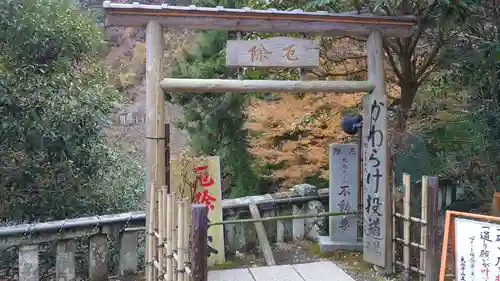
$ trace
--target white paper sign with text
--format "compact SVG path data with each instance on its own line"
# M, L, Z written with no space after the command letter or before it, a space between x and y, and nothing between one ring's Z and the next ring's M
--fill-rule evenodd
M455 218L454 223L455 227L454 231L455 237L455 257L456 281L496 281L500 280L500 225L498 224L462 218Z

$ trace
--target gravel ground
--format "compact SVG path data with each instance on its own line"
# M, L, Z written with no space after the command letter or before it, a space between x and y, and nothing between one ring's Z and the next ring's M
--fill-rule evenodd
M401 274L396 274L392 276L383 276L374 270L373 266L363 261L362 252L340 251L329 253L321 254L317 243L306 241L302 241L297 243L278 243L272 246L275 260L278 265L305 263L327 260L332 261L341 268L356 281L398 281L402 280ZM259 256L258 250L254 250L248 253L241 253L237 252L235 257L230 261L225 264L219 265L215 269L226 269L252 267L265 266L265 260ZM438 216L438 222L439 228L438 233L438 237L443 237L444 229L444 212ZM435 251L440 254L442 245L440 242L438 247ZM413 276L410 280L418 280L418 276ZM452 254L448 252L449 257Z
M315 243L308 241L303 241L296 243L278 243L273 246L274 257L277 265L293 264L306 263L327 260L332 261L341 268L356 281L386 281L399 280L396 278L384 277L379 275L373 268L373 267L362 260L362 253L358 252L339 251L334 253L322 254L319 253L319 246ZM216 269L228 269L265 266L265 262L256 251L244 254L237 252L234 259L221 265L217 265Z

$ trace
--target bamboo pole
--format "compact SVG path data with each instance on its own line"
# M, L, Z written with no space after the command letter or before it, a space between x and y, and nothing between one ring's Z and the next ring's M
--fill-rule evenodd
M165 182L167 190L167 194L171 192L170 171L170 158L171 153L170 138L170 125L171 124L167 123L164 125L165 129L165 152L164 150L165 158Z
M157 251L158 251L159 276L163 276L165 268L165 260L164 255L165 249L164 244L166 232L165 234L165 225L166 205L165 207L166 202L164 199L164 193L166 193L166 186L163 186L158 192L159 203L158 214L158 234L159 234Z
M177 206L178 214L178 219L177 242L177 281L184 281L184 255L185 251L183 247L184 245L184 238L185 240L183 221L184 223L184 202L180 199Z
M207 239L208 223L208 206L201 204L195 204L191 206L192 210L192 228L191 239L193 244L192 251L192 267L191 265L192 272L191 281L207 281L208 279L207 272L208 274L207 253L208 243Z
M153 238L151 246L153 250L153 254L152 259L154 263L160 265L159 260L159 255L158 246L161 245L161 242L159 234L160 210L161 209L160 202L161 197L159 196L161 189L155 187L151 193L155 193L156 195L153 202L153 211L154 211L152 219L153 225ZM155 266L153 270L153 276L156 281L161 273L161 268Z
M184 219L183 223L184 231L184 242L183 246L184 250L184 268L189 268L190 264L190 250L189 252L191 242L189 238L190 237L191 223L192 225L191 216L191 207L189 201L190 200L185 199L183 203L183 207ZM189 281L190 279L190 275L187 271L184 274L184 281Z
M424 250L425 250L425 249L424 245L418 244L420 243L410 242L410 246ZM404 239L399 238L395 238L394 240L403 244L404 244Z
M328 212L315 214L293 215L282 216L270 217L266 217L258 219L251 219L231 220L215 222L209 224L209 226L223 225L238 224L259 222L270 221L291 220L304 218L321 217L340 216L353 215L357 215L361 213L357 211L355 212L344 212L340 213L334 212ZM143 230L143 227L136 227L132 228L128 228L124 231L129 231L133 230L136 231ZM416 218L411 218L412 221L420 221L420 219ZM175 245L178 245L175 243L173 243L174 251L176 250ZM176 231L174 228L172 231L174 234ZM173 240L177 239L173 234ZM398 216L397 212L395 215ZM402 215L399 216L403 217Z
M265 217L257 219L252 219L230 220L210 223L209 226L223 225L236 224L249 223L269 221L284 220L291 220L304 218L321 217L339 216L350 215L356 215L361 213L357 211L355 212L327 212L315 214L293 215L282 216L270 217Z
M165 281L173 281L173 229L172 231L173 223L173 204L174 200L173 198L174 194L167 194L166 197L167 201L166 222L166 273Z
M333 92L354 93L370 91L374 90L374 85L368 81L301 81L253 80L235 80L213 79L193 79L171 78L165 78L160 84L163 90L168 92L187 93L224 93L228 92L237 93L260 92L284 92L293 93L316 92Z
M392 271L396 273L396 264L397 260L396 259L397 255L396 246L396 242L398 238L396 232L396 219L397 215L396 206L396 190L394 172L393 174L393 180L391 201L392 209L391 207L392 217L392 236L393 240L392 245L392 268L393 266Z
M164 154L160 152L164 149L164 141L165 137L164 126L164 94L159 85L162 74L163 48L163 33L162 26L157 22L153 20L148 23L146 29L146 123L146 151L147 173L146 198L150 199L156 197L156 193L165 183L165 171L164 173L165 161ZM150 211L146 217L146 225L154 230L155 222L156 206L155 201L147 200L145 209ZM154 256L154 251L156 244L154 239L147 239L146 243L146 247L148 254L148 261L152 263ZM154 265L146 267L146 275L147 281L155 281Z
M403 257L404 268L403 277L403 281L409 281L409 275L411 270L410 267L410 224L411 210L410 206L411 192L411 187L410 175L406 174L403 174L404 193L404 214L405 218L404 219L404 229L403 236L404 234Z
M150 192L149 202L153 202L149 206L149 213L148 228L146 238L147 236L146 242L150 246L146 248L147 253L146 262L146 280L151 281L155 280L154 271L154 250L155 248L151 246L154 245L154 225L155 209L154 202L156 201L155 197L156 193L154 192Z
M426 224L427 222L421 219L422 218L411 217L409 218L411 222L419 223L422 224ZM403 214L398 213L394 213L394 216L400 218L405 219L405 215Z
M427 222L428 197L428 179L427 175L422 177L421 196L421 219ZM420 233L421 231L420 238L420 244L424 246L425 250L420 249L420 261L419 259L420 269L425 273L425 265L426 267L425 258L426 257L425 252L429 250L427 243L427 224L420 224L421 228ZM420 275L420 281L426 281L428 278L424 275Z
M178 255L178 230L177 226L178 218L178 207L177 209L178 200L177 195L174 191L172 194L172 206L171 210L172 214L172 248L173 254ZM176 259L173 259L173 263L172 266L173 268L177 268L177 266ZM173 281L177 281L177 275L174 270L173 277Z

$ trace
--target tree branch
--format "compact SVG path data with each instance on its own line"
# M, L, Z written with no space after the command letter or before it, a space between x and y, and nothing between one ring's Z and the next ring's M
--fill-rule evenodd
M340 77L347 76L355 74L362 73L367 71L367 69L359 69L353 71L341 73L331 73L329 72L321 74L316 71L312 70L307 71L321 79L327 78L330 77Z
M418 21L417 27L418 26L417 30L413 37L413 39L408 49L408 53L411 54L413 54L422 34L425 29L424 25L420 19Z
M419 77L417 77L417 85L420 86L429 76L437 67L437 66L435 63L429 70L424 73Z
M419 70L416 72L415 79L418 80L422 80L418 78L420 78L432 64L439 53L444 44L444 39L445 33L441 28L443 24L446 20L446 14L442 13L440 17L437 26L438 32L435 44L428 56L425 58L423 63Z
M367 55L348 56L346 56L342 58L335 58L326 54L326 52L325 51L324 58L325 58L329 61L335 63L345 62L347 60L352 59L356 60L361 59L366 59Z
M401 50L401 46L400 44L396 44L391 41L387 39L383 39L384 46L385 45L387 45L392 51L393 52L397 54L400 54Z
M397 66L395 61L392 55L391 49L388 45L384 44L383 45L384 49L387 54L388 58L389 58L389 62L399 81L402 81L403 79L401 72Z
M440 31L438 37L435 44L433 48L429 54L425 59L422 65L418 71L416 72L415 79L420 80L420 79L426 71L432 64L435 60L439 52L443 46L444 44L443 40L444 36L443 32Z

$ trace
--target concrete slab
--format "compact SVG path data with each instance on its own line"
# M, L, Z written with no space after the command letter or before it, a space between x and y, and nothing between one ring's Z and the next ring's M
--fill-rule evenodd
M318 262L292 265L293 269L300 274L302 278L306 281L331 281L333 280L338 281L354 281L354 279L347 274L335 264L331 262L327 261L321 261L323 262Z
M256 281L304 281L304 279L295 271L291 265L280 265L278 266L270 266L264 267L250 268L250 272L251 272ZM316 281L315 279L311 281Z
M330 237L331 236L319 236L318 239L318 243L320 247L320 252L327 252L341 249L343 250L358 251L362 251L363 249L363 244L362 242L358 242L336 241L332 241Z
M232 269L228 270L224 270L210 271L208 273L208 281L255 281L255 280L252 276L252 275L248 269Z

